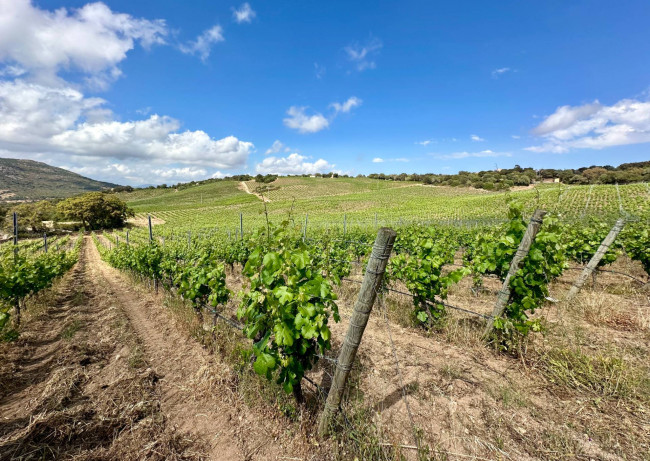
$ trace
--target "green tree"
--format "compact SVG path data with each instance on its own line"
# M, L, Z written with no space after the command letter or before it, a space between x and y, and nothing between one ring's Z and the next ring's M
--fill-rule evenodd
M107 194L100 192L92 192L80 196L74 197L64 200L58 204L58 209L66 218L81 221L85 227L92 229L111 228L119 227L123 226L127 218L135 214L126 204L126 203L113 194Z
M48 228L43 221L53 221L57 219L58 215L56 206L50 200L30 203L23 203L13 207L8 211L6 215L8 219L5 219L5 226L6 230L12 232L13 222L11 218L14 212L17 214L19 231L22 232L30 230L34 232L46 232Z

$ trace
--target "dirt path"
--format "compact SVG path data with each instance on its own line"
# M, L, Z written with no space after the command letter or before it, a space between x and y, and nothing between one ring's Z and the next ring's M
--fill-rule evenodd
M196 459L234 460L277 459L305 452L304 443L284 431L281 424L246 407L230 389L231 372L227 367L177 328L157 297L136 288L121 274L104 263L91 239L86 236L80 262L63 281L56 295L32 321L27 321L19 341L0 350L0 459L53 457L58 458L83 453L91 459ZM75 424L83 424L85 429L76 432ZM60 438L66 440L66 447L54 446L61 443Z
M263 196L263 195L253 192L249 189L248 185L245 181L241 181L238 188L248 194L254 195L258 198L264 202L270 202L272 201L268 198Z

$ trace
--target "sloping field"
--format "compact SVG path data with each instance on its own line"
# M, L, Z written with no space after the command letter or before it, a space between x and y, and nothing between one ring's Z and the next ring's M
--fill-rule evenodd
M429 186L411 182L397 182L358 178L322 178L284 177L267 185L250 181L244 184L236 181L222 181L210 184L192 186L182 190L166 189L143 190L121 195L137 213L151 213L176 229L205 228L238 229L241 212L246 230L254 229L264 223L265 206L259 195L269 199L265 207L271 220L280 221L287 219L290 213L296 221L304 222L306 217L310 226L342 227L345 220L347 226L399 225L410 222L443 221L453 220L469 224L504 219L507 211L507 200L512 198L524 201L529 210L539 207L559 211L568 216L590 214L615 216L622 210L634 216L649 208L650 190L645 183L621 186L604 185L590 186L543 185L520 191L492 192L468 188Z

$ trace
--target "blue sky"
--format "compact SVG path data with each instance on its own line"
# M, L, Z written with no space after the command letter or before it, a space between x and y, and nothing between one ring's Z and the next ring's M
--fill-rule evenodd
M564 168L650 160L650 1L579 1L337 2L106 1L0 0L0 156L38 159L91 177L127 184L167 183L242 173L309 173L333 170L351 174L418 172L452 173L518 165L539 168Z

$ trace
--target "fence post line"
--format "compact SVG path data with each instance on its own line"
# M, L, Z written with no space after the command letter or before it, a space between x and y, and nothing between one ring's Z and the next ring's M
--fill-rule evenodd
M579 293L587 279L594 271L605 254L625 225L625 218L619 218L594 254L585 268L580 274L570 289L564 300L566 301L570 301Z
M496 303L491 316L492 318L488 319L483 337L487 338L492 331L494 324L494 319L501 316L507 305L511 293L510 282L512 278L521 267L526 256L543 222L543 218L547 212L543 210L537 209L534 213L516 252L511 262L509 270L506 276L501 289L498 294Z
M319 421L318 432L322 438L328 434L332 420L339 408L346 383L355 358L374 303L379 289L381 285L388 260L392 251L397 232L392 229L384 227L379 229L365 272L362 284L338 358L332 384L327 397L325 407Z
M240 237L242 241L243 239L243 213L240 213Z

